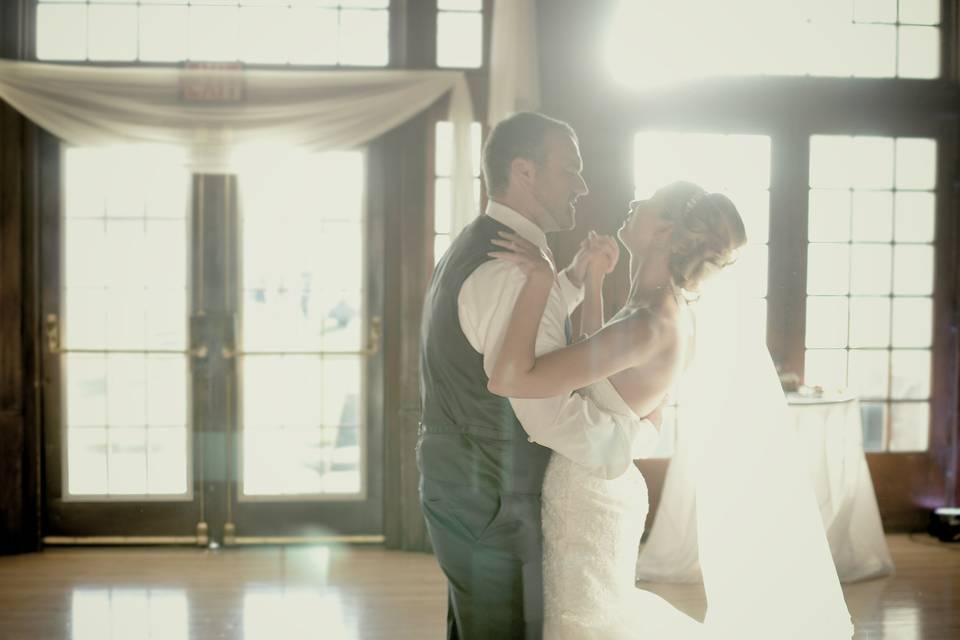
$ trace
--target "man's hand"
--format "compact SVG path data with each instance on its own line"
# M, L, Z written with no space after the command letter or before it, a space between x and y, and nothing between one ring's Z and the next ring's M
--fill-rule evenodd
M619 246L616 240L609 236L601 236L590 230L587 237L580 243L580 248L570 264L565 271L573 285L582 287L589 270L598 275L605 275L613 271L619 259Z

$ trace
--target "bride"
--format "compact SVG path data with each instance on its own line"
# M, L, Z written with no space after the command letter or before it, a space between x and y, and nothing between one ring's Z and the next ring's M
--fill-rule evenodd
M537 331L555 275L550 262L536 246L515 234L503 232L489 255L515 264L527 275L488 385L493 393L513 397L546 397L576 391L590 396L609 411L632 417L648 415L661 406L668 391L679 383L683 397L684 428L698 429L697 533L708 611L703 623L680 612L656 594L635 587L635 562L648 511L647 487L638 469L632 465L621 477L608 481L554 452L544 478L542 510L544 545L545 639L784 638L849 639L853 630L806 473L794 456L783 396L766 347L746 329L744 306L734 287L700 290L709 277L727 269L748 239L736 206L723 194L709 193L691 183L677 182L660 189L651 199L633 202L618 235L629 253L631 279L626 304L604 325L601 286L620 258L615 240L593 234L585 241L595 249L586 280L581 326L582 339L569 347L536 357L534 349Z

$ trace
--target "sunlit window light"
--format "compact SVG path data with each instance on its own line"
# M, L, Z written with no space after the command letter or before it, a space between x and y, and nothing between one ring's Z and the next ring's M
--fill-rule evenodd
M648 0L621 0L603 51L609 68L619 82L640 88L682 84L704 78L773 75L782 76L805 75L813 76L935 78L940 76L940 13L938 0L889 0L885 2L857 2L850 0L797 2L793 0L731 0L724 2L697 0L679 3Z
M389 62L389 0L314 0L310 2L270 0L40 0L37 9L37 57L41 60L175 62L187 61L237 61L254 64L301 65L386 66Z

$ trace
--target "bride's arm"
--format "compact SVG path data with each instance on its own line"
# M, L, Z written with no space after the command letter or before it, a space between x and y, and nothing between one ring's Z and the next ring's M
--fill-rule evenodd
M603 328L589 338L574 345L536 357L535 352L536 335L555 276L551 265L535 246L517 236L503 235L507 240L493 242L512 251L490 253L492 255L516 263L526 275L527 280L518 297L499 353L488 382L488 390L499 395L518 398L540 398L566 394L625 369L643 364L654 358L668 341L664 333L671 326L658 314L645 310Z
M616 240L608 236L601 236L591 231L584 243L593 253L592 258L588 264L583 280L585 292L581 310L580 334L587 336L591 335L600 330L604 323L603 284L606 275L612 272L619 259L619 249Z
M602 291L604 275L595 269L588 269L584 282L584 297L581 308L580 333L586 336L590 336L600 330L603 325L604 316Z

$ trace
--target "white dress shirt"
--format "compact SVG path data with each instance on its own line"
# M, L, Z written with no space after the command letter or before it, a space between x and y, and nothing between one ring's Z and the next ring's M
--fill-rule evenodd
M531 440L549 448L586 467L596 474L611 479L621 476L634 459L649 456L656 441L656 429L649 420L627 418L605 412L587 397L575 394L539 399L510 399L513 410ZM516 300L527 279L516 265L502 260L491 260L478 267L463 283L458 300L458 314L462 331L473 348L483 355L484 370L489 377L499 353ZM535 351L539 355L567 346L564 326L570 312L582 301L583 291L571 282L566 274L561 272L550 294L538 332ZM510 208L490 200L485 214L514 230L517 234L544 249L548 248L544 232L531 221Z

